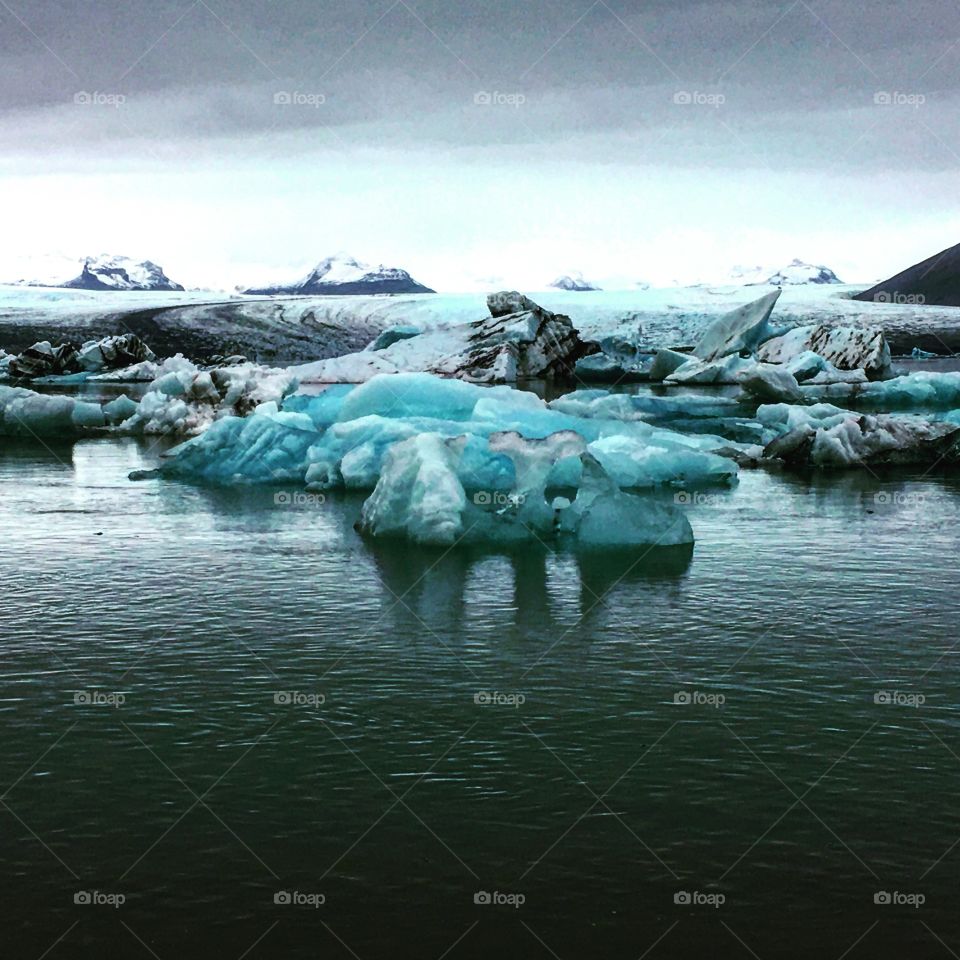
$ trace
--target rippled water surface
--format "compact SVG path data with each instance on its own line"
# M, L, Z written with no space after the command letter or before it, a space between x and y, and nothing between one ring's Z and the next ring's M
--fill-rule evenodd
M698 540L693 551L590 558L531 550L513 554L425 551L363 542L353 530L361 499L331 495L324 504L277 505L274 489L230 490L127 480L129 471L154 465L158 451L132 440L18 444L0 446L0 716L0 814L5 954L14 957L544 957L934 957L960 953L956 895L960 853L958 686L957 478L921 472L800 478L747 472L736 491L700 496L688 510ZM73 902L81 890L125 897L120 907ZM874 903L879 893L926 899L922 906ZM474 903L481 890L504 903Z

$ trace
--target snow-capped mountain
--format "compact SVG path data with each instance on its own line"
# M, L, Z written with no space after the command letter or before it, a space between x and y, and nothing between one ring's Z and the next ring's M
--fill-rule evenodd
M62 286L75 289L129 291L183 291L185 287L170 280L160 266L150 261L136 261L128 257L103 255L85 258L80 276L66 282Z
M558 278L548 285L549 287L561 290L579 292L597 291L601 289L584 278L583 274L578 272L573 274L564 275Z
M77 259L60 255L45 255L34 257L20 258L13 264L2 268L9 278L3 277L5 282L24 286L65 288L91 290L136 291L184 291L183 287L168 278L162 268L151 261L137 261L127 257L104 255Z
M319 294L364 295L383 293L434 293L435 291L415 281L408 272L399 268L364 264L352 257L342 254L323 259L304 279L293 283L245 289L244 293L258 295L315 295Z
M811 264L795 258L791 263L778 269L760 266L736 266L729 272L728 279L730 283L740 285L763 285L786 286L810 284L838 284L842 282L831 269L825 266Z
M790 264L772 274L766 279L765 283L778 286L808 284L838 284L843 283L832 270L826 266L807 263L795 258Z

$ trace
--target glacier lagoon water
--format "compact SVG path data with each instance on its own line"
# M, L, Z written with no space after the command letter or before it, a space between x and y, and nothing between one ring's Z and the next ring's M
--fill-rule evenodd
M1 819L3 939L14 957L468 957L937 956L960 950L955 894L960 857L957 590L959 480L933 471L806 477L746 472L734 491L696 495L687 509L698 539L693 552L584 558L529 550L511 554L428 551L362 541L353 530L361 497L300 498L292 490L230 490L126 479L129 471L154 466L159 448L129 440L39 444L5 441L0 451Z

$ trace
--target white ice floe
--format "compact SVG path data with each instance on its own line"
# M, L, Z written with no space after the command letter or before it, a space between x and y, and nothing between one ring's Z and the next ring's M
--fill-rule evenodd
M125 367L91 375L88 379L93 382L150 382L158 379L169 373L185 372L194 373L198 372L197 366L191 361L185 358L180 353L161 361L147 360Z
M662 381L692 359L690 355L666 348L658 350L648 371L650 380L657 382Z
M340 383L362 383L377 375L404 372L424 372L481 383L511 383L523 378L543 378L572 372L576 360L586 349L568 318L544 310L517 292L490 295L488 306L491 317L398 340L378 350L368 350L290 368L301 382Z
M41 394L25 388L0 386L0 435L7 436L40 437L71 437L107 425L107 419L100 404L78 400L71 397Z
M757 363L740 377L740 382L745 392L759 400L767 402L781 402L794 403L802 401L803 396L796 378L785 366L763 363Z
M748 358L742 358L735 353L721 359L710 361L705 361L695 357L689 359L664 378L664 383L674 385L716 385L737 383L743 375L753 372L757 362Z
M908 375L878 382L837 383L823 385L810 380L800 387L806 402L838 401L875 411L890 411L926 408L934 410L945 410L960 407L960 372L919 371Z
M861 414L824 403L807 406L777 404L761 406L757 412L757 419L764 427L765 456L797 466L844 467L947 462L956 462L960 454L960 427L948 417L938 420L909 415Z
M790 464L838 468L857 466L880 466L898 464L928 464L957 462L960 457L960 425L908 416L846 414L834 424L816 427L811 424L800 427L771 442L765 449L765 456L780 459Z
M180 366L156 379L144 394L135 413L119 426L122 431L130 433L163 434L187 436L201 432L217 420L227 416L246 416L260 404L281 400L296 389L297 381L287 371L270 369L247 364L201 371L191 364L188 368Z
M811 352L841 371L863 370L869 380L883 380L892 376L890 350L882 331L878 329L847 327L831 327L822 324L797 327L760 345L756 355L761 361L788 364ZM829 368L823 367L818 373Z
M19 354L10 357L5 365L5 373L14 378L28 380L47 380L51 382L81 382L90 376L99 372L128 366L132 364L153 361L154 355L146 343L133 334L124 334L85 342L79 349L69 341L54 345L49 341L38 341Z
M694 348L694 355L704 361L715 361L732 354L751 353L762 343L776 333L769 325L770 316L781 294L781 290L777 289L713 321L705 330Z

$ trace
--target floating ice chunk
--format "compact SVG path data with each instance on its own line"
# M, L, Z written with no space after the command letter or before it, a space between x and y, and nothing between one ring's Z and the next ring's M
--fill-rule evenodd
M603 390L579 390L556 399L548 404L550 409L577 417L628 421L635 420L666 420L679 417L702 418L713 418L727 416L739 411L741 405L737 399L688 393L669 396L658 396L651 394L635 394L613 393Z
M734 482L738 474L738 466L728 458L675 444L659 445L655 442L644 442L625 436L610 436L591 443L588 450L620 488L641 488L668 485L691 487Z
M104 415L110 424L118 424L128 419L136 413L138 408L137 402L128 397L126 394L122 394L110 402L103 404L102 408Z
M100 404L77 400L71 397L40 394L24 388L0 386L0 436L68 437L106 426L106 420Z
M129 334L107 337L98 341L86 341L77 353L76 361L82 370L93 372L125 367L156 359L153 351L137 335Z
M515 292L505 292L487 298L491 316L478 321L425 331L418 336L397 341L379 351L368 350L289 368L303 382L364 382L377 375L407 372L426 372L477 383L511 383L522 377L550 377L571 372L577 359L585 353L586 348L568 317L545 310Z
M892 376L890 350L882 331L878 329L854 327L829 327L823 324L797 327L781 336L769 339L758 348L757 355L761 361L773 363L788 363L807 351L811 351L822 357L839 370L864 370L869 380L883 380Z
M396 325L384 330L366 349L370 351L377 351L385 349L395 343L404 340L420 335L423 331L419 327L404 325Z
M708 362L695 358L690 358L665 378L663 383L670 384L729 384L738 382L743 376L753 371L756 364L753 360L740 358L736 353L724 358Z
M283 400L283 409L295 412L301 412L308 416L317 428L328 426L337 421L340 415L345 398L357 388L352 385L344 384L337 384L326 387L321 393L312 395L303 393L297 393L289 395Z
M195 373L199 370L191 361L184 358L180 353L162 361L146 360L129 366L90 375L89 380L95 382L151 382L170 373L190 372Z
M662 381L680 367L690 360L691 355L664 348L658 351L649 369L649 380L658 382Z
M390 447L378 485L364 505L359 529L373 536L400 536L425 544L451 545L460 540L504 542L537 539L545 542L565 533L587 547L692 544L694 535L684 514L672 505L623 493L586 449L582 437L572 432L563 432L531 441L511 432L491 436L489 449L513 459L517 487L503 503L493 502L488 493L468 498L459 476L456 462L463 449L463 438L444 438L436 434L421 434ZM583 479L574 502L561 498L546 502L546 486L553 466L571 457L581 460Z
M377 376L350 391L345 398L338 416L341 422L372 414L388 417L433 417L451 420L467 420L471 415L480 400L496 400L522 409L544 409L545 403L533 394L503 386L486 388L454 379L445 379L425 373L403 373Z
M769 318L781 293L779 288L755 301L718 318L709 325L694 349L695 356L705 361L713 361L732 354L752 352L766 339L774 335L769 324Z
M317 431L302 429L270 416L256 413L246 418L226 417L215 422L203 433L168 451L160 470L161 474L199 479L220 483L261 483L302 481L307 468L308 451L318 438Z
M419 432L417 426L404 420L370 415L331 425L308 450L306 480L312 490L327 489L343 485L361 489L370 489L376 485L387 450L391 445L413 437Z
M487 295L487 307L492 317L497 318L532 311L539 309L538 305L529 298L517 291L500 291Z
M257 367L253 363L198 372L194 367L167 372L152 383L140 402L137 412L123 424L124 431L151 434L189 435L202 432L214 421L226 416L246 416L262 403L280 400L297 388L296 380L286 371Z
M567 458L578 458L586 451L587 445L583 437L574 431L560 431L544 438L528 439L515 432L494 433L489 439L489 448L492 452L506 455L514 464L514 494L518 499L520 519L535 529L545 532L550 529L553 517L545 497L548 480L555 464Z
M960 372L916 372L908 375L880 382L856 383L839 383L826 385L806 384L800 388L808 401L822 401L839 400L875 411L892 411L923 407L934 409L950 409L960 406Z
M642 337L642 331L638 329L636 334L622 333L604 336L590 343L599 347L599 351L583 357L576 362L575 375L579 380L611 383L647 381L652 360L648 351L641 351L637 343Z
M757 409L756 418L763 426L775 436L782 435L804 426L831 426L852 415L850 411L825 403L804 406L778 403L777 404L763 405Z
M622 356L601 352L578 359L575 365L575 375L577 379L587 382L625 383L641 381L649 379L650 362L644 358Z
M794 375L798 382L814 384L849 383L862 383L867 382L868 378L866 371L862 369L840 369L828 360L813 351L807 350L798 354L783 364L784 368Z
M19 379L29 379L73 373L78 371L76 346L67 342L55 347L48 341L40 341L8 360L6 368L9 375Z
M764 401L796 403L803 400L803 395L796 379L784 366L762 363L757 363L741 380L742 387L750 395Z
M806 381L815 376L832 365L818 354L810 350L804 350L794 356L784 363L785 369L791 373L799 383Z
M583 477L575 500L567 507L555 501L557 507L555 523L558 531L575 535L580 546L591 548L617 548L631 546L674 546L694 543L694 535L686 515L677 507L648 497L641 497L621 491L594 457L587 453L583 458Z
M377 487L364 504L359 527L362 532L379 537L404 537L420 544L453 545L464 532L464 514L467 504L464 489L457 475L455 464L456 454L447 440L437 434L425 433L395 444L389 449Z
M764 452L767 457L780 459L792 465L811 465L836 468L840 467L949 462L960 460L960 426L942 421L930 421L916 416L862 415L847 413L839 417L831 417L819 427L809 422L770 442Z
M828 363L825 368L805 382L812 385L844 383L853 384L865 383L869 381L866 373L863 369L849 370L841 370Z
M384 460L391 445L423 433L434 433L446 439L461 438L456 468L466 490L509 491L516 487L515 462L497 435L511 433L534 445L528 455L516 450L519 460L532 455L538 441L564 431L575 436L579 447L607 437L623 436L653 447L663 459L654 481L683 483L695 473L709 483L715 461L691 457L691 451L707 452L730 441L705 434L686 435L650 426L638 419L649 404L667 413L684 407L690 398L629 397L592 390L569 398L572 410L597 416L575 416L549 407L533 394L500 388L481 388L457 381L445 381L423 375L396 376L372 381L358 388L334 388L316 397L297 395L286 398L279 409L273 402L259 406L250 419L268 418L278 424L312 434L310 445L295 444L300 463L285 463L285 470L317 491L337 487L372 490L381 475ZM179 475L191 474L228 481L242 472L249 461L253 471L247 480L270 479L237 447L262 434L215 427L209 445L199 441L182 448L191 452L178 466ZM549 465L551 484L575 486L579 481L579 461L567 457L568 463ZM731 400L700 397L714 409L726 410ZM274 429L263 434L272 443L281 444L284 434ZM224 469L204 460L223 459ZM611 405L625 402L630 409L618 409ZM652 455L648 457L647 472L653 472ZM171 398L170 407L184 398ZM366 412L378 409L390 415ZM179 413L190 413L187 405Z

